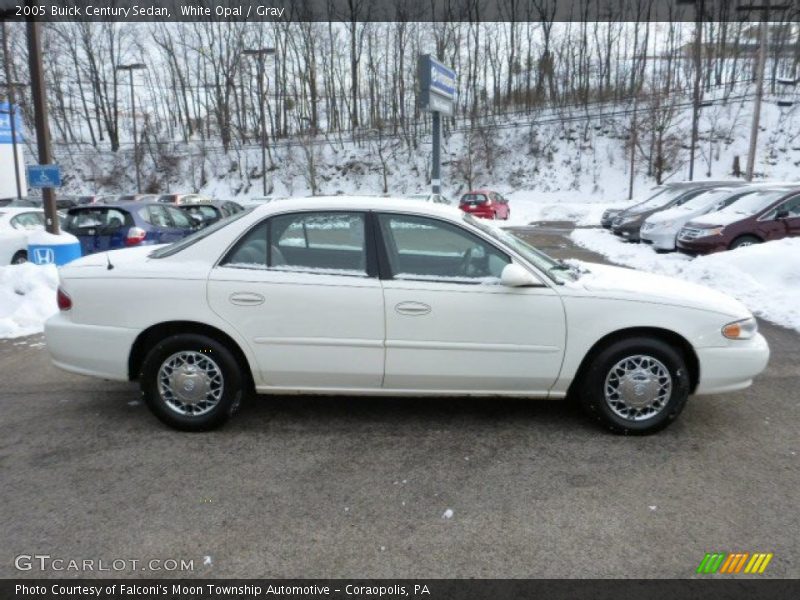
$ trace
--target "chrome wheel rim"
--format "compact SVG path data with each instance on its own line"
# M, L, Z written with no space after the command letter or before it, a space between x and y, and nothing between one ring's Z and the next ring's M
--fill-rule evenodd
M223 394L224 386L222 371L215 361L205 354L193 351L184 351L173 354L162 363L158 375L158 386L160 397L169 409L182 416L195 417L205 415L218 405Z
M616 363L608 372L604 387L605 401L614 414L628 421L642 421L653 417L662 412L670 398L672 390L672 377L664 364L651 356L643 355L633 355L625 358Z

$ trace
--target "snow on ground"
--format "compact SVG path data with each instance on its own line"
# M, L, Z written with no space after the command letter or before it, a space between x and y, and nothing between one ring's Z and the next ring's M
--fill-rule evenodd
M502 225L518 226L530 224L537 221L567 221L572 222L579 226L588 226L599 225L603 211L610 206L609 200L604 200L601 196L593 197L589 195L579 201L575 201L576 192L545 192L526 190L506 194L511 212L508 222ZM622 204L627 206L630 202L625 200Z
M42 332L45 320L58 311L55 292L58 285L58 273L55 266L37 266L30 263L19 265L0 267L0 338L15 338Z
M583 247L603 255L614 263L653 273L671 276L710 287L733 296L742 302L756 315L786 327L800 331L800 238L791 238L694 258L678 253L658 254L649 246L624 242L608 231L595 229L576 229L571 235L573 241Z

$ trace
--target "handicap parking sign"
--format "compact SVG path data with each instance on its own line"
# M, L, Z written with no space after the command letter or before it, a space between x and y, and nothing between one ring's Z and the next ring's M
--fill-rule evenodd
M28 176L28 180L31 187L40 188L61 187L61 174L59 165L29 165L27 168Z

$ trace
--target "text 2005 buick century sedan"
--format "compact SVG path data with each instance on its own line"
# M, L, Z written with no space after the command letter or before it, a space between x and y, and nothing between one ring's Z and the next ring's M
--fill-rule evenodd
M169 246L128 249L85 257L61 268L60 312L46 323L47 346L56 365L69 371L114 380L139 380L145 402L162 421L188 431L208 429L226 422L249 392L385 395L511 396L535 398L579 398L589 414L616 433L649 433L664 427L679 415L689 395L718 393L745 388L765 368L770 351L750 312L735 299L705 288L626 269L597 265L573 267L551 259L517 237L449 207L383 198L333 198L283 200L247 210Z

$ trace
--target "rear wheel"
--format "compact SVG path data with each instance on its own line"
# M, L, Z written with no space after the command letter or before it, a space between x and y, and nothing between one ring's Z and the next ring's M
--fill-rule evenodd
M583 380L580 384L580 396L581 402L588 414L614 433L638 435L650 434L663 429L680 414L688 398L690 385L688 372L682 354L673 347L657 338L635 337L612 343L596 355L583 375Z
M12 256L11 264L16 265L24 263L28 261L28 255L26 250L20 250Z
M140 378L141 393L148 406L161 421L174 428L189 431L203 431L221 426L237 411L241 403L244 389L243 377L235 358L228 348L210 337L194 334L179 334L167 338L155 345L146 356L141 369Z
M761 244L762 240L755 236L748 235L744 235L737 238L730 243L729 249L732 250L741 247L749 246L757 244Z

